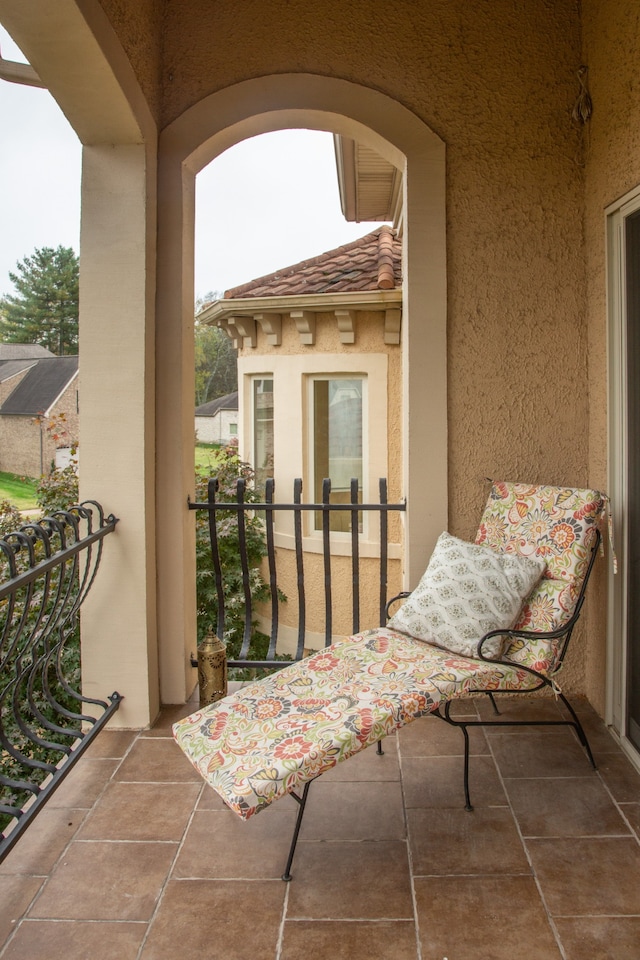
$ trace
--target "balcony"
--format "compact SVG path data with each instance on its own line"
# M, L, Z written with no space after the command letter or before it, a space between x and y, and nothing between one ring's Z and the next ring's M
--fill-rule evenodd
M199 778L171 738L170 725L191 707L165 708L154 728L143 732L103 731L0 867L0 959L9 960L47 956L104 960L217 960L301 960L361 960L511 960L516 955L532 960L636 960L640 938L640 778L585 700L577 705L599 767L595 773L568 729L474 728L471 766L474 813L462 808L462 734L431 716L410 725L385 741L383 758L370 749L324 775L312 789L289 885L280 879L298 806L286 797L247 823L240 821ZM505 717L532 708L547 718L557 710L553 699L502 704ZM461 703L457 709L484 713L491 706L480 700Z

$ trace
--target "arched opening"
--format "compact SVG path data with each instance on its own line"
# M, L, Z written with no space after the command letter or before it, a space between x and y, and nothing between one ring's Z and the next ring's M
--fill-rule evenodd
M405 230L403 364L403 474L408 505L404 573L406 583L416 582L434 541L447 522L446 340L446 292L444 145L418 118L392 99L352 83L308 75L280 75L242 83L203 99L163 131L159 145L157 347L157 492L158 626L162 702L180 702L194 683L189 658L195 634L193 523L187 511L187 496L193 488L193 348L190 334L193 318L194 209L196 174L218 154L243 139L268 131L298 127L327 130L364 143L404 171Z

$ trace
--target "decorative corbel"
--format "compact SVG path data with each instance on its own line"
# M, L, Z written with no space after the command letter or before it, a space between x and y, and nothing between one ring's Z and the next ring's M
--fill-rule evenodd
M282 342L282 315L274 313L258 313L254 315L255 320L259 323L266 337L267 344L276 346L280 346Z
M242 338L242 346L255 348L257 344L257 331L256 322L253 317L242 317L239 316L230 318L230 322L233 322L238 332Z
M344 344L351 344L355 342L355 311L347 309L336 309L335 314L340 337L340 342Z
M315 345L316 321L315 314L310 311L300 310L290 312L290 316L294 321L300 337L300 342L305 345Z
M216 321L217 326L226 333L226 334L232 341L234 349L238 350L241 346L240 339L240 335L233 322L226 319Z
M401 309L397 308L389 308L385 310L384 329L384 344L397 345L400 343L401 319Z

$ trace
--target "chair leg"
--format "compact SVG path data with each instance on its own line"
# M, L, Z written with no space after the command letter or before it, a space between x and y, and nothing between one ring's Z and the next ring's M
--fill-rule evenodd
M301 797L292 792L291 795L299 805L298 815L297 816L286 866L285 871L282 876L282 880L288 882L292 880L291 867L295 852L306 804L310 786L313 781L311 780L305 783L302 795Z
M382 740L378 740L377 743L377 755L382 756L384 755L384 752L382 748Z
M596 763L592 753L588 739L580 721L575 711L563 693L559 691L560 698L571 715L573 721L572 725L576 731L579 739L586 752L593 769L597 769Z
M469 811L473 811L473 806L470 800L469 779L470 742L466 724L460 724L464 737L464 781L465 803L465 810Z
M486 691L486 693L490 700L492 704L494 712L496 715L500 715L500 712L498 708L494 697L492 692L488 691Z

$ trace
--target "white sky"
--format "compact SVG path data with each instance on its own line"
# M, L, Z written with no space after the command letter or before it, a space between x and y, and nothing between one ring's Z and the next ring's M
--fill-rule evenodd
M196 297L227 289L326 251L366 234L377 225L347 223L341 215L332 138L329 133L297 130L272 133L240 143L217 158L198 176L196 199L197 206L195 288ZM79 251L81 144L48 91L0 81L0 127L3 136L0 163L0 296L14 291L8 275L24 257L40 247L70 246ZM24 59L5 31L0 26L0 50L6 59Z

